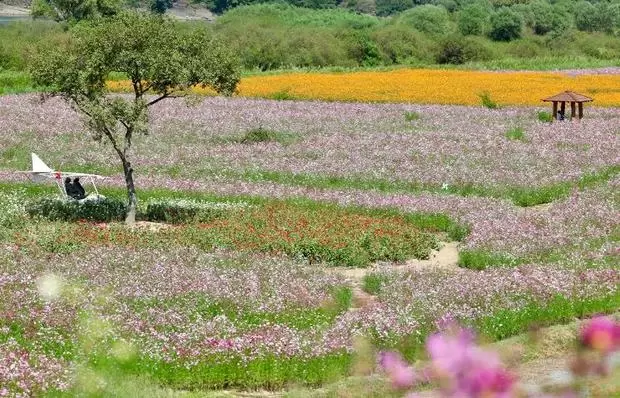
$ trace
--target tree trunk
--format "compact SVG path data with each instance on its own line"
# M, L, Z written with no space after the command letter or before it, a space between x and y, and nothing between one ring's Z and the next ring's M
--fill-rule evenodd
M126 219L125 220L126 224L130 225L135 223L136 214L137 210L137 198L133 178L133 169L130 162L123 158L123 166L128 196L128 203Z

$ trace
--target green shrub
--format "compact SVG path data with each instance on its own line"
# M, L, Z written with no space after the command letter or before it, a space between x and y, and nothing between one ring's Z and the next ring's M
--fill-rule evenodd
M277 137L277 133L274 131L266 129L259 127L260 128L253 129L247 132L242 139L240 143L250 143L267 142L276 141Z
M80 201L55 197L46 197L33 201L26 205L26 211L32 217L43 217L52 220L70 221L85 220L97 222L102 222L119 221L123 220L126 214L126 203L120 199L99 197L98 199Z
M293 35L290 31L284 32L280 40L279 51L284 52L284 67L294 66L303 67L322 67L332 65L342 65L355 66L359 65L357 59L353 59L350 55L352 53L351 48L357 46L357 43L346 40L341 40L336 34L340 32L355 32L355 30L342 28L335 32L333 30L319 27L305 27L296 27Z
M537 0L528 4L529 10L527 24L531 27L535 34L542 35L546 34L552 31L563 31L566 29L568 21L570 21L570 17L562 8L552 5L544 0Z
M399 22L412 27L421 32L429 34L445 34L451 30L449 14L444 7L429 4L425 4L403 12L399 17Z
M505 50L507 55L518 58L530 59L548 55L549 49L544 46L544 43L542 44L535 40L528 39L522 38L524 39L519 39L506 44Z
M232 213L246 207L244 203L204 202L189 200L152 200L147 203L146 211L144 216L148 221L157 222L165 222L175 224L199 222L206 223L217 219L226 217Z
M414 6L414 0L376 0L376 12L378 16L387 16L408 10Z
M483 35L489 30L490 18L491 13L490 8L483 3L474 3L465 6L458 14L458 17L457 21L459 32L464 35Z
M537 113L537 117L539 121L543 122L547 122L549 123L553 121L553 116L550 112L544 111L538 111Z
M507 7L501 7L498 11L491 15L491 27L489 35L493 40L500 41L510 41L518 38L522 36L523 21L521 15Z
M523 141L525 141L525 136L523 128L519 127L515 127L505 132L505 137L510 140Z
M491 58L491 54L489 49L475 39L461 36L450 36L442 41L440 45L439 51L435 59L438 64L461 64L469 62L487 60Z
M347 54L349 59L355 60L356 64L360 66L376 66L382 64L382 55L375 41L369 35L368 31L355 30L351 31L346 31L340 34L339 37L346 45Z
M489 92L485 91L485 92L480 93L479 96L480 97L482 106L483 106L489 109L499 109L499 106L494 100L493 101Z
M244 68L249 69L257 69L265 71L279 68L287 64L285 51L281 51L281 44L284 33L284 28L277 26L262 26L251 20L241 27L238 23L232 23L221 28L220 33L230 45L238 56Z
M158 14L163 14L165 13L167 9L172 8L173 2L172 0L150 0L150 2L149 7L151 12Z
M610 3L602 1L595 4L585 1L581 1L575 5L574 10L575 20L575 24L578 29L584 31L592 32L599 31L597 32L613 33L615 29L620 28L620 6L616 3Z
M434 42L421 33L406 26L398 24L391 24L374 31L371 36L377 45L382 55L384 62L388 64L400 64L408 62L432 62L432 55L434 51Z

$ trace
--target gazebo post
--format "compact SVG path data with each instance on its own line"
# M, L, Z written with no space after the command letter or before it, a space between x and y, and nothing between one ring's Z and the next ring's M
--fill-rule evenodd
M552 102L553 106L553 113L552 118L553 120L557 120L557 111L558 105L557 101L554 101Z
M566 109L566 102L564 101L561 102L560 111L561 113L564 118L566 117L565 113Z
M571 101L570 106L571 104L571 120L575 118L576 116L576 109L575 102Z
M578 103L578 119L581 120L583 116L583 103L579 102L581 103Z

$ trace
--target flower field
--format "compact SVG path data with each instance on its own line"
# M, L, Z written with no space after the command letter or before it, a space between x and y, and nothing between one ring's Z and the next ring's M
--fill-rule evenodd
M0 97L0 396L149 396L150 387L173 394L200 394L217 389L279 390L301 385L311 389L358 373L361 340L376 350L399 350L408 361L425 360L425 340L447 322L458 321L492 342L526 332L532 327L565 323L599 313L617 313L620 308L620 212L619 208L620 114L613 97L618 75L580 76L524 73L523 88L537 75L540 89L573 80L576 90L598 89L596 106L587 106L581 123L542 123L536 115L543 107L505 107L493 110L475 106L314 102L205 97L195 106L181 100L162 101L152 109L150 134L135 138L133 161L142 213L147 203L181 203L219 210L212 219L165 224L144 223L132 230L117 222L104 223L53 221L26 213L27 203L54 191L54 186L34 186L12 171L30 169L30 152L37 152L51 167L110 175L99 187L105 195L122 198L124 183L110 147L90 141L77 114L57 98L43 102L31 95ZM514 103L493 91L507 74L488 72L489 92L499 103ZM459 260L440 264L440 253L452 244ZM136 380L148 385L135 395L117 388ZM477 98L466 93L469 88L452 96L455 102L476 105ZM396 99L388 94L381 101L445 103L440 99ZM457 78L462 71L427 71ZM327 81L306 86L316 91L329 86ZM369 74L404 77L407 71ZM373 361L366 373L380 371ZM293 87L288 94L305 97Z
M181 100L162 101L152 112L152 135L136 142L137 179L167 177L182 188L215 180L258 180L335 187L384 187L394 190L427 190L470 195L509 198L527 204L545 203L557 198L556 193L584 178L607 176L618 166L620 149L617 137L620 115L616 109L588 108L582 123L559 123L551 125L537 121L536 108L508 108L498 111L477 107L405 105L379 105L209 98L194 107ZM76 167L111 175L116 174L116 168L107 161L113 150L86 139L80 129L79 118L62 102L54 100L41 104L35 96L5 96L0 99L2 143L5 151L0 163L2 169L27 168L29 150L41 153L47 161L61 168ZM245 134L260 127L273 131L276 138L270 141L250 143L242 142ZM523 129L524 139L516 140L507 137L507 132L516 127ZM418 120L406 120L406 111L418 115Z
M596 104L600 106L620 106L620 75L613 68L609 74L594 74L564 72L492 72L459 70L403 69L391 71L368 71L341 73L291 73L262 76L252 76L242 79L238 94L245 97L296 99L357 102L393 102L434 104L480 105L480 94L487 91L496 102L502 105L540 105L540 100L565 90L576 91L595 98ZM129 82L113 81L108 83L112 90L125 91L129 86ZM195 88L196 93L212 95L210 90Z

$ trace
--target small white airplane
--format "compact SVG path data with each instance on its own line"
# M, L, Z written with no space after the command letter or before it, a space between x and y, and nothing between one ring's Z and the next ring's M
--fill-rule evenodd
M96 187L95 180L107 178L106 177L94 174L80 173L74 172L56 171L52 169L41 160L35 153L31 153L32 163L32 170L28 171L18 171L18 173L25 173L30 174L33 180L37 182L53 179L58 187L62 196L66 198L71 198L67 193L64 181L67 178L83 178L91 183L97 197L100 196Z

